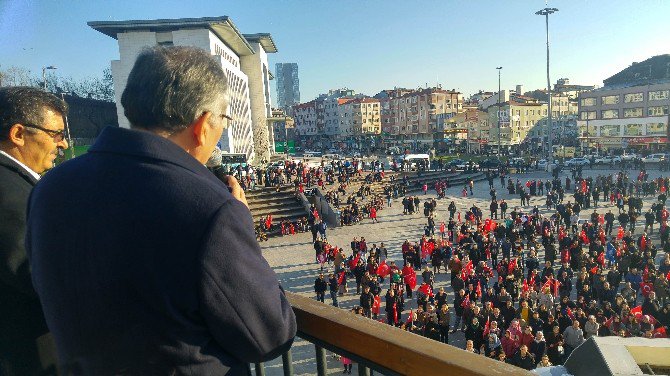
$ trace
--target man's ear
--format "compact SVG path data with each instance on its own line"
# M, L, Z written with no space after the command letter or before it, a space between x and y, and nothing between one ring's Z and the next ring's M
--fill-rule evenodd
M27 133L26 129L23 125L19 124L14 124L9 130L8 139L11 143L17 146L24 146L26 141L25 138Z
M197 119L190 125L195 142L198 147L204 144L207 137L209 133L208 121L211 116L211 112L205 112Z

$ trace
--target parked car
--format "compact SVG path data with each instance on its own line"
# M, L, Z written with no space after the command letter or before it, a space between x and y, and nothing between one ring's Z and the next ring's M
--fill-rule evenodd
M549 162L545 159L542 159L537 162L537 169L539 170L546 171Z
M646 157L642 158L643 163L658 163L666 160L666 155L663 153L654 153L656 154L651 154Z
M450 168L459 168L459 166L464 166L466 162L465 160L459 159L455 159L446 163L446 166Z
M621 162L623 158L616 156L606 156L595 159L595 164L616 164Z
M577 158L573 158L565 162L565 166L572 167L589 165L591 163L588 159L581 157Z
M635 159L639 158L639 155L634 153L627 153L629 154L625 154L621 155L621 159L624 161L631 161Z
M479 162L479 167L485 169L495 169L499 168L502 164L498 159L493 158L491 159L486 159Z

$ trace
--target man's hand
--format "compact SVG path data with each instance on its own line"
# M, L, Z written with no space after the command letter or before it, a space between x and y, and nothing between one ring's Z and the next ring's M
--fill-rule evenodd
M226 175L224 183L227 185L233 197L242 202L248 209L248 204L245 195L244 191L235 177L230 175Z

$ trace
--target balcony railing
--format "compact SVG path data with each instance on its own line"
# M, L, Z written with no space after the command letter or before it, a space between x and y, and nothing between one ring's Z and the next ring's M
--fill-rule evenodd
M357 363L359 375L371 375L376 372L388 375L453 375L484 376L507 375L532 375L528 371L476 354L472 353L351 313L297 294L287 292L286 295L293 308L298 326L298 336L314 345L316 356L316 374L320 376L327 374L326 350L346 357ZM290 350L282 356L282 366L284 375L293 375L293 362ZM264 363L254 365L255 376L265 375ZM250 364L248 371L251 376L252 369Z

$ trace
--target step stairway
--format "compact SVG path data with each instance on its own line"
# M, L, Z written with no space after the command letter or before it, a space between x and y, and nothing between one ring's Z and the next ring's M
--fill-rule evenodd
M254 190L249 190L245 192L247 200L255 225L259 225L267 215L272 215L274 230L266 233L267 237L277 236L281 236L280 223L283 221L295 222L304 217L309 216L307 211L295 194L295 190L293 186L286 185L279 188L267 187L258 188Z

